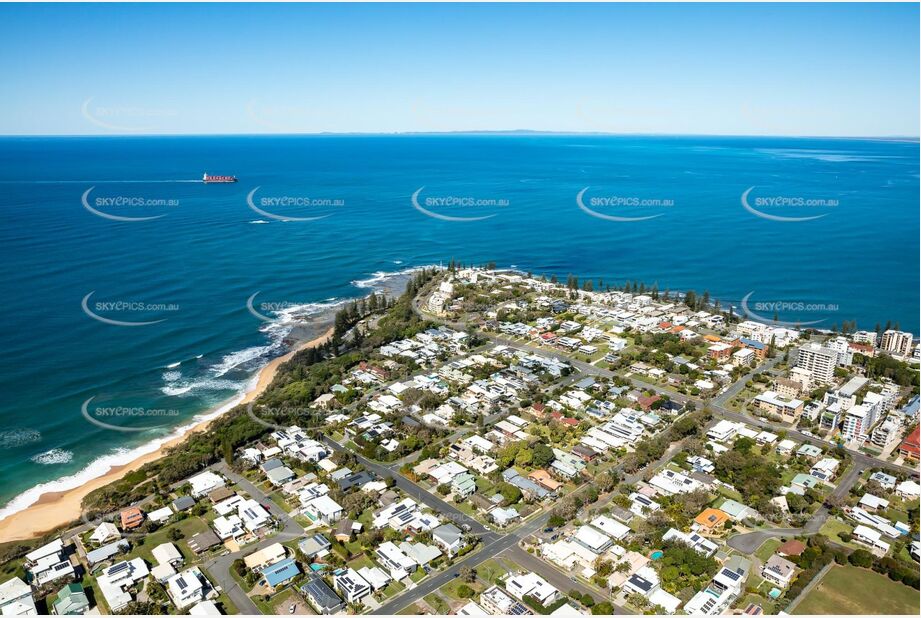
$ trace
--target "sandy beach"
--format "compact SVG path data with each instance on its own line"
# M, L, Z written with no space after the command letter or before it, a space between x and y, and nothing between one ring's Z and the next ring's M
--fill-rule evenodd
M83 498L93 491L108 484L141 467L160 458L170 449L182 443L190 434L207 430L214 418L200 422L183 435L164 443L155 451L141 456L125 465L113 467L107 473L71 490L43 494L37 502L23 510L13 514L0 521L0 542L4 542L34 538L54 529L78 520L81 513L81 506ZM257 398L273 380L280 366L300 350L324 343L331 337L333 330L331 326L322 336L299 344L288 353L271 361L260 371L255 386L243 396L239 404L246 404Z

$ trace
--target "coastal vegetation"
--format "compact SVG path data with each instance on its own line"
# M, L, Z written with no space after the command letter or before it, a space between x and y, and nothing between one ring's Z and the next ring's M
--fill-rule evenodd
M376 295L351 303L337 313L333 335L327 343L300 351L280 367L273 382L257 400L255 408L257 417L269 410L273 422L280 424L296 422L309 427L313 412L308 407L318 395L340 380L347 370L362 360L373 349L394 340L413 335L430 326L412 311L412 298L436 274L434 268L416 272L407 284L406 292L397 299L389 299ZM168 451L165 456L130 473L121 479L88 494L83 502L84 513L90 517L107 513L138 501L149 495L167 492L170 485L186 478L227 456L238 448L269 432L269 428L250 417L245 406L240 405L213 421L208 431L190 434L182 444ZM356 336L346 336L352 331L356 331L358 323L380 313L382 315L375 326Z

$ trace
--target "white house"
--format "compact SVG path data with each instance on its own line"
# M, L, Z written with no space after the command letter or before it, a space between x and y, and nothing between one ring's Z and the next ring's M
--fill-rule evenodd
M344 571L334 576L334 588L341 593L345 600L349 603L359 603L371 593L371 587L353 568L349 568Z
M15 577L0 584L0 612L4 616L33 615L37 615L37 611L31 593L31 587L18 577Z
M507 579L505 583L506 589L510 594L522 601L526 595L534 598L542 605L547 606L555 602L561 596L559 591L545 580L533 572L529 572L524 574L511 577Z
M859 525L854 528L853 533L854 540L863 544L869 547L877 553L886 554L890 548L890 544L881 540L881 533L864 525Z
M203 574L198 567L193 567L176 575L168 580L166 586L170 598L176 607L181 610L196 604L204 600L212 588Z
M211 471L206 471L192 477L188 481L191 486L191 493L193 497L200 497L220 487L224 486L226 482L223 478Z
M328 525L336 523L342 516L344 511L342 506L336 502L327 495L322 495L304 504L303 509L304 513L313 520L318 520Z
M117 527L112 522L102 522L94 531L90 537L90 540L96 543L103 544L110 540L121 538L121 534Z

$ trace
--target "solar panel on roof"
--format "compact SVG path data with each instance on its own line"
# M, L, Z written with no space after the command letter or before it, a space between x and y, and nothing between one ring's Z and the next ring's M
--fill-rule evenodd
M122 562L112 566L107 572L110 575L119 573L128 569L130 564L127 562Z
M737 573L728 569L724 569L723 574L728 577L732 580L737 582L740 578L740 574Z

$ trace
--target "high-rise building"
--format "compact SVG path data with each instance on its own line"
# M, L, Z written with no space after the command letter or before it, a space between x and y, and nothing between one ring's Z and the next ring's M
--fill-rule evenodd
M883 333L880 344L881 349L892 354L902 356L907 356L910 354L912 345L912 333L892 330L888 330Z
M826 342L826 347L836 351L838 355L837 360L837 364L840 366L846 366L851 364L853 359L853 352L849 346L848 340L842 336L836 338Z
M833 382L834 370L838 361L838 352L815 343L809 343L798 349L795 366L810 371L813 385L824 385Z
M852 407L844 413L841 425L842 438L847 441L856 439L865 440L868 436L876 418L876 412L875 407L865 404L861 404Z

